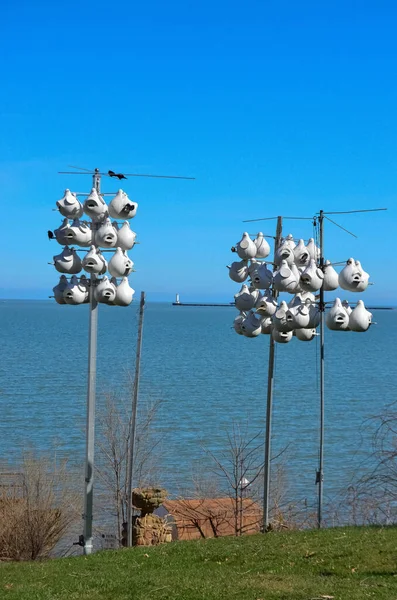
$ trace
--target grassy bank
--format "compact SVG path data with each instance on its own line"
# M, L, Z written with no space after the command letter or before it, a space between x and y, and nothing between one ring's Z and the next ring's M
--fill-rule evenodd
M374 598L381 600L397 600L397 528L374 528L344 528L320 531L275 533L238 538L226 538L193 542L178 542L155 548L140 548L101 552L89 557L78 557L38 563L24 563L0 564L0 598L12 600L143 600L153 599L194 600L218 600L222 599L255 600L289 599L294 600L326 599L347 600Z

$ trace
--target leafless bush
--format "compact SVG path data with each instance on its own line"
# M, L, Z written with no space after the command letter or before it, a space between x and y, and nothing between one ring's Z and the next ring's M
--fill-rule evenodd
M66 463L59 465L49 460L30 456L24 458L17 473L12 475L5 473L0 473L0 560L33 560L48 557L51 552L79 515L77 499L69 490Z
M231 534L238 536L260 530L262 523L263 482L264 466L263 430L253 435L250 432L249 421L241 423L234 422L226 435L225 450L217 452L202 448L214 466L210 469L212 477L195 475L192 490L185 490L179 495L177 509L184 519L199 531L201 537ZM286 501L285 467L280 458L287 451L286 447L272 459L270 498L271 502L270 512L272 529L279 529L305 527L312 518L311 513L304 504L298 508L295 504Z
M379 490L372 488L372 484L367 485L366 478L363 478L350 486L344 492L339 495L339 499L326 507L326 523L332 526L337 526L354 525L358 526L365 525L370 525L391 524L391 517L392 505L389 497Z
M372 451L371 462L376 465L370 472L360 478L354 486L350 486L347 496L347 503L350 508L350 515L353 523L362 524L391 524L396 522L397 498L397 409L396 402L386 406L380 414L370 418L366 423L367 428L375 426L372 435Z
M226 431L226 449L218 453L205 449L206 454L210 457L214 465L212 472L221 482L220 488L227 490L227 495L232 501L233 524L232 529L234 535L238 536L243 535L245 531L244 514L253 510L258 504L259 494L258 481L263 473L263 437L261 431L251 436L248 432L248 422L242 425L234 421L230 431ZM261 516L258 510L256 520L259 529Z
M122 525L127 519L127 468L130 439L129 431L130 425L129 416L131 412L130 399L117 392L110 394L106 394L104 404L97 415L96 458L95 469L97 480L96 488L100 501L100 509L102 513L102 524L113 526L114 521L119 543L121 543ZM153 429L153 423L162 401L138 405L138 416L135 442L133 480L134 487L144 487L157 484L158 477L155 458L155 454L159 449L160 440Z
M367 419L362 426L365 433L372 436L372 452L366 458L366 465L374 465L367 473L354 476L348 488L340 491L334 499L326 503L326 523L331 526L356 525L388 525L396 522L397 499L397 410L396 403L386 406L381 413Z

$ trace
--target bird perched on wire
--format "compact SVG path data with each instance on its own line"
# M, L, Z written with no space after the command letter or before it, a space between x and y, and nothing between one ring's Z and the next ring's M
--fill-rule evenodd
M55 238L53 237L55 237L53 232L49 230L48 231L47 233L49 241L50 240Z
M110 170L109 169L108 174L111 177L115 177L119 179L119 180L123 179L127 179L127 178L124 174L120 173L115 173L114 171Z

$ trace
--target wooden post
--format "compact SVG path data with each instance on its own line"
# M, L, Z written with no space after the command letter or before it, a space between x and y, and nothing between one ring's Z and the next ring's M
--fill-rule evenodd
M127 547L132 547L132 486L134 462L135 457L134 452L136 429L136 420L139 388L140 368L144 314L145 298L145 292L141 292L140 303L138 331L136 354L135 375L132 402L132 408L130 421L128 454L127 477Z
M275 342L271 334L270 336L268 371L267 399L266 418L265 448L264 471L264 487L263 510L263 523L262 528L263 534L269 530L269 507L270 485L270 472L271 450L272 411L273 399L274 373L274 356ZM277 224L274 248L274 255L281 243L282 225L282 216L277 217ZM277 299L278 293L273 286L272 291L272 296Z

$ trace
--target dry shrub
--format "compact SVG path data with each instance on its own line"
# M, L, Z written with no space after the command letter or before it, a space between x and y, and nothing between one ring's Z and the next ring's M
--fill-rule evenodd
M118 391L105 395L104 405L99 408L97 415L96 457L95 472L97 479L96 487L97 509L101 516L102 525L115 527L120 545L122 538L122 523L127 521L128 510L127 491L127 480L128 456L130 441L130 397ZM161 404L161 399L153 403L149 402L141 403L138 409L134 454L133 483L138 487L150 486L157 483L159 476L157 469L157 457L160 452L161 439L153 425ZM133 388L133 381L126 392L132 393Z
M66 463L58 465L45 459L28 457L23 459L19 472L14 474L0 473L0 560L34 560L47 557L78 516L77 500L73 493L68 493Z

